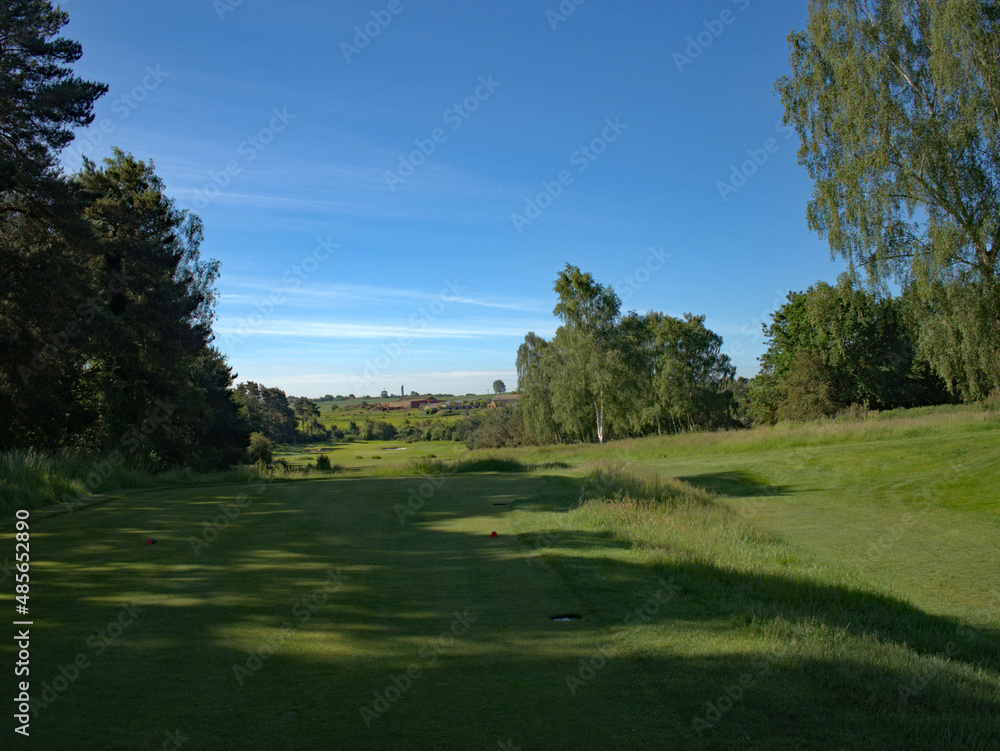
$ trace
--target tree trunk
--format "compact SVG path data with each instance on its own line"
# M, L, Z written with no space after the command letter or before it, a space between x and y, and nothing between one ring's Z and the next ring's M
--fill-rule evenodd
M598 440L600 444L604 444L604 416L603 391L600 391L598 402L595 403L596 419L596 424Z

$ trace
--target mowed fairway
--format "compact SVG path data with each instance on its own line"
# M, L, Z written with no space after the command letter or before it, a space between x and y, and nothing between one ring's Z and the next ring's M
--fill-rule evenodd
M149 492L33 524L33 695L38 698L82 653L90 663L32 722L32 741L36 748L113 749L159 748L171 731L187 736L184 749L490 748L514 738L535 748L613 748L646 743L663 732L654 720L655 698L625 663L606 667L592 690L573 698L564 677L578 670L577 661L607 646L601 623L550 568L531 565L505 520L505 503L527 498L537 504L565 504L568 479L490 475L446 478L437 489L426 478L337 480L273 484L267 487ZM196 555L189 538L203 539L205 524L243 503L240 514ZM402 522L393 509L425 482L435 491L420 512ZM548 617L564 610L591 616L576 623L555 623ZM653 572L639 587L656 592Z
M865 425L776 435L764 432L521 452L530 459L610 460L606 475L565 465L526 473L340 478L140 492L61 516L32 516L32 697L45 703L31 723L34 748L157 749L180 733L184 749L846 749L999 749L1000 740L1000 578L998 572L998 422L990 418L934 419L894 429ZM647 494L641 482L666 476L684 479ZM575 621L552 621L559 613L583 616ZM0 540L13 550L9 531Z

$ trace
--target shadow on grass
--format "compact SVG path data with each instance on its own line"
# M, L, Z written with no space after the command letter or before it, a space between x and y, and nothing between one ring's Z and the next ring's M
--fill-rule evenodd
M427 478L345 479L269 486L224 526L220 519L242 490L159 491L140 501L109 505L39 524L33 540L34 695L38 697L82 653L90 662L39 714L32 729L39 748L57 748L71 730L75 750L157 748L177 729L187 738L186 749L470 748L619 749L625 748L878 749L991 749L998 735L998 634L981 632L968 642L956 620L932 616L890 598L778 576L749 576L694 562L639 563L626 544L600 533L554 526L534 537L489 536L503 525L508 500L528 513L573 508L583 486L571 477L449 476L408 516L399 512ZM216 525L215 539L198 551L189 541ZM550 614L580 612L580 621L553 624ZM132 601L139 613L121 628L121 612ZM155 547L141 544L147 534L160 539Z
M769 484L745 469L681 477L677 479L699 488L732 497L780 496L789 494L793 491L787 486Z

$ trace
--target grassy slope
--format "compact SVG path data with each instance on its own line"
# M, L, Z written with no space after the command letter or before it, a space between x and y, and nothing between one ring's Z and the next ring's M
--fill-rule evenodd
M432 458L447 460L456 459L468 452L465 445L451 441L423 441L411 443L396 441L356 441L352 442L320 442L305 444L279 446L274 455L275 460L282 459L295 466L315 463L317 455L326 454L333 464L345 467L374 467L384 463L406 463L413 460ZM406 474L406 467L400 466L400 474Z
M806 557L848 568L932 612L949 613L978 623L988 613L996 625L997 605L987 608L1000 592L998 543L1000 534L1000 421L995 413L947 410L864 423L840 423L758 430L740 434L711 434L661 440L624 441L595 452L592 447L524 451L522 455L537 459L565 458L576 462L613 455L720 494L720 501L736 510L746 522L783 539Z
M191 736L184 748L328 748L332 737L344 748L494 748L510 739L522 748L993 749L1000 734L1000 592L995 593L998 423L986 417L933 415L914 421L829 426L520 452L528 458L577 462L620 456L607 473L588 476L575 469L516 475L451 476L404 524L393 510L432 479L415 477L320 480L246 488L159 491L36 523L33 533L34 692L81 652L94 662L32 726L38 747L57 747L70 731L77 749L159 747L169 729ZM423 672L368 729L358 713L412 664ZM189 543L243 489L251 503L197 556ZM138 619L99 656L87 642L133 599L143 607ZM281 633L284 621L295 627L240 689L231 669ZM462 609L477 619L453 644L445 634ZM715 491L718 495L644 474L645 465ZM579 612L583 621L555 625L545 617L559 611ZM343 586L326 585L327 568L343 571ZM302 607L303 597L326 595L322 605Z

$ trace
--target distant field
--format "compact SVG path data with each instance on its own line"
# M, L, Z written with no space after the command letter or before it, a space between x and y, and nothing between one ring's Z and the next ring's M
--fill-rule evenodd
M441 424L453 424L465 417L469 412L454 410L449 414L428 412L422 409L385 411L374 409L361 409L362 399L348 402L319 402L320 414L320 422L327 427L334 425L345 431L349 422L353 421L360 425L366 420L380 420L398 427L408 422L423 428ZM454 397L454 399L469 400L489 400L493 396L477 396L473 397ZM389 399L375 398L368 403L379 404L385 401L399 400L398 395ZM442 401L451 400L451 397L441 397Z
M537 467L529 472L338 478L145 491L62 516L32 520L33 695L50 698L32 724L32 742L40 747L109 750L161 747L167 732L181 731L185 749L672 749L991 751L1000 747L1000 420L995 412L964 409L898 414L874 420L507 452ZM386 443L329 447L363 457L385 455ZM88 664L71 679L61 677L80 654ZM3 664L14 659L13 644L0 642ZM445 460L443 448L411 443ZM14 549L10 532L0 535L5 551Z
M464 444L451 441L422 441L411 443L395 441L356 441L352 442L320 442L305 444L277 446L274 456L275 460L282 459L295 466L302 466L315 462L318 455L325 454L330 458L332 464L348 467L376 466L382 463L398 463L425 458L437 458L443 460L453 460L469 452Z

